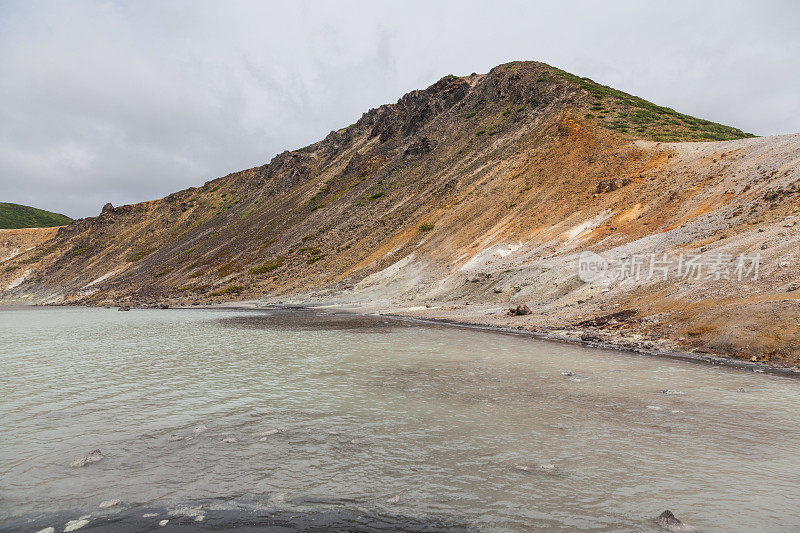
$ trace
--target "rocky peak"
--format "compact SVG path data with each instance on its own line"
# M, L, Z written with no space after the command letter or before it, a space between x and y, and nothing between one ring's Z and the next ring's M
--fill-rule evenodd
M455 76L448 75L426 89L409 92L394 104L385 105L378 108L376 119L370 137L379 136L380 143L385 143L395 136L408 137L420 130L425 124L460 101L468 94L470 87L468 82Z

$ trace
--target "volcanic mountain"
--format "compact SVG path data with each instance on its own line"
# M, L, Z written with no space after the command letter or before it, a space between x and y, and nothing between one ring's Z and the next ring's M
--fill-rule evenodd
M426 89L409 92L396 103L369 110L358 121L309 146L275 156L269 164L237 172L154 201L118 207L106 205L98 217L77 220L51 234L26 233L27 244L0 264L0 300L48 304L137 305L211 304L232 301L324 303L544 331L589 342L609 340L620 346L692 350L795 365L800 357L799 290L800 135L759 138L730 127L688 116L536 61L500 65L484 75L446 76ZM630 263L629 275L586 280L579 270L584 252L592 252L614 264ZM655 259L675 261L674 269L651 270ZM507 316L508 307L528 305L531 314ZM634 258L643 258L643 272L634 271ZM6 250L13 248L14 237L6 236Z

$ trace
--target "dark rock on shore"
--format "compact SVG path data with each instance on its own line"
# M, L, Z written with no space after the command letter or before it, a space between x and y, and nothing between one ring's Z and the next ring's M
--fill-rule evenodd
M507 314L510 316L520 316L527 315L531 314L531 310L528 306L524 304L520 304L514 308L510 308Z
M604 339L598 334L590 331L586 331L581 334L581 340L587 342L600 342Z
M619 326L633 322L637 313L636 309L627 309L621 311L578 322L574 326L579 328L590 327L594 327L598 328Z

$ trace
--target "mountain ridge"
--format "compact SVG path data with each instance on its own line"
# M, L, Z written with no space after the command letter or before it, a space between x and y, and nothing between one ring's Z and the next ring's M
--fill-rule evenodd
M712 314L713 300L699 298L680 283L663 287L618 285L600 288L578 281L574 262L578 249L609 253L627 247L651 251L644 244L663 240L671 251L729 246L733 250L752 245L751 234L760 230L776 239L769 253L790 249L794 237L778 236L784 220L797 212L797 152L794 139L756 138L739 130L681 114L540 63L516 62L498 66L485 75L447 76L428 87L364 113L359 120L306 147L276 155L268 164L224 176L157 200L122 207L105 206L100 216L75 221L48 241L4 264L8 274L0 273L0 299L63 304L189 304L248 299L305 301L319 296L354 305L360 297L389 302L385 308L397 308L399 301L411 301L449 316L463 312L468 301L482 320L513 321L521 327L561 328L625 305L648 317L679 312L687 299L700 307L679 320L674 331L640 321L621 325L649 337L742 357L765 356L781 361L797 359L797 334L785 333L753 343L752 332L764 327L758 319L743 317L738 330L720 326ZM537 313L527 318L506 319L504 306L529 303ZM745 286L752 305L770 289L770 284L756 283ZM769 308L782 318L773 322L790 329L791 312ZM682 296L674 301L650 297L665 290ZM731 288L702 285L698 290L728 294ZM712 141L709 136L727 138L722 142L662 142L658 139Z

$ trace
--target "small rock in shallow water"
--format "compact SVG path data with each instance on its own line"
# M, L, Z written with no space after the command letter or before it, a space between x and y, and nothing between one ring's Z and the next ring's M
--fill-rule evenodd
M670 510L665 510L656 520L657 524L668 531L679 532L694 532L695 528L685 524L675 516Z
M65 524L64 532L69 532L77 530L90 523L89 516L85 516L75 520L69 521Z
M114 499L110 500L103 501L99 504L99 508L107 508L112 507L118 505L122 503L122 499Z
M571 370L566 370L559 373L563 376L574 376L574 372L570 371Z
M256 433L255 436L257 437L261 437L262 439L260 440L267 440L263 438L279 433L282 433L286 431L286 427L278 427L280 428L276 428Z
M229 437L225 437L222 441L224 443L236 443L237 441L236 437L230 436Z
M515 465L515 468L523 472L532 473L537 473L551 475L559 475L560 473L558 469L555 465L551 464L540 464L539 466L533 467L526 465Z
M682 395L685 393L684 392L677 390L668 389L664 389L659 391L660 393L668 395Z
M284 504L288 501L289 495L285 492L279 492L281 493L276 493L269 497L269 501L274 504Z
M86 455L76 459L71 463L71 467L82 467L92 463L98 462L104 458L101 450L97 449Z
M203 424L200 425L195 427L193 431L196 435L204 432L208 430L207 426Z
M188 508L184 507L182 508L177 508L169 513L173 516L181 516L185 517L192 518L197 522L203 521L205 517L202 508L196 507Z
M175 442L183 440L183 437L176 434L172 434L168 439L169 442Z

